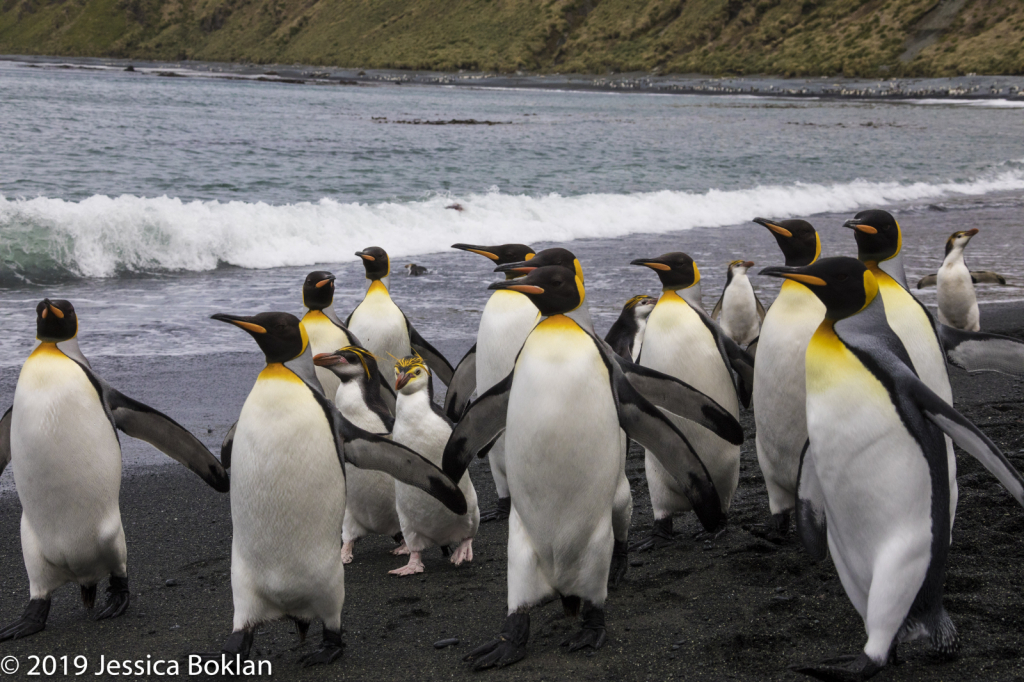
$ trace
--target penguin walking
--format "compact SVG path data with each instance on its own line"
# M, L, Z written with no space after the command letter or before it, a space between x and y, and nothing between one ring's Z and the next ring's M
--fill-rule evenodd
M399 545L392 553L398 555L408 553L402 534L395 499L395 479L384 471L363 469L345 464L346 505L342 531L342 561L346 564L353 562L355 541L370 534L386 535L393 538ZM358 427L377 436L388 437L393 427L394 419L387 405L381 397L377 382L378 372L376 359L362 347L350 346L331 352L314 355L314 364L329 371L340 380L333 401L341 415Z
M642 294L630 298L624 306L619 316L606 335L605 340L618 355L635 362L639 356L648 318L658 300L648 295Z
M410 557L407 565L391 571L391 575L406 576L420 573L426 570L420 554L431 546L440 546L447 555L448 545L456 545L450 561L457 566L473 559L472 542L478 530L480 519L476 493L468 471L464 471L458 479L458 486L465 498L468 511L460 514L453 514L424 492L401 482L395 484L395 499L402 532L408 547ZM414 450L436 465L441 465L445 445L451 434L452 427L442 410L433 402L433 389L430 370L419 356L400 358L396 364L396 389L398 396L393 433L393 440Z
M655 269L663 285L663 293L648 319L639 364L680 379L708 395L737 419L739 410L738 393L744 405L748 405L753 377L753 361L704 311L701 301L699 268L686 253L672 252L655 258L637 259L631 263ZM654 515L654 523L651 535L633 547L636 552L662 547L674 542L672 514L692 509L691 500L653 453L647 452L645 458L646 473ZM675 424L686 436L707 467L718 491L723 517L730 505L739 480L740 446L678 419Z
M753 261L735 260L728 265L727 280L721 296L710 315L712 319L720 318L723 332L736 343L746 347L757 338L766 314L765 309L756 295L747 275L747 271L755 265Z
M474 392L481 394L506 376L511 370L518 352L540 317L535 306L522 294L509 290L500 290L493 293L486 304L481 317L476 342L457 367L445 398L445 413L452 422L458 421ZM511 507L504 467L504 438L500 437L489 452L489 463L498 496L496 508L481 512L480 522L486 522L507 519ZM508 244L493 246L473 245L458 243L453 248L482 255L498 266L530 260L535 254L531 247L521 244ZM526 273L505 273L506 281L522 277Z
M824 317L825 307L807 286L795 280L785 280L778 295L765 314L757 344L757 358L754 368L752 401L756 431L755 441L758 461L767 488L772 532L787 535L795 507L800 457L807 439L806 415L805 360L807 344ZM775 221L757 217L754 222L767 228L775 238L789 267L809 266L821 256L820 237L811 224L802 220Z
M975 283L991 283L1006 284L1005 278L997 273L986 271L969 271L964 260L964 250L972 238L980 231L975 228L970 230L954 232L946 241L944 260L937 274L924 277L917 284L918 289L934 284L938 286L938 318L941 323L961 330L980 331L980 318L974 286Z
M369 286L363 299L348 317L345 324L362 342L363 346L377 357L383 375L388 378L393 375L394 368L393 359L409 356L414 351L422 357L446 387L451 381L454 371L444 356L422 338L402 311L394 302L389 293L390 271L390 261L387 253L381 247L370 247L356 253L362 260Z
M79 583L84 607L93 609L99 581L109 577L106 605L93 617L97 620L122 616L130 605L126 543L120 515L121 453L117 430L145 441L192 470L217 491L226 492L230 483L222 466L196 437L165 415L117 391L98 376L80 350L77 338L79 318L69 301L44 299L36 308L37 345L21 368L12 406L0 419L0 473L10 462L22 508L21 527L22 550L30 585L30 600L21 618L0 630L0 641L27 637L45 629L53 592L67 583Z
M691 419L733 440L743 437L738 423L726 410L692 387L618 357L606 344L566 315L584 302L584 286L574 271L557 265L536 269L523 279L493 283L490 289L510 289L529 296L544 317L527 339L510 374L474 401L458 423L445 448L443 467L450 477L461 478L472 458L484 452L503 431L506 437L506 461L512 506L509 522L508 559L508 615L498 637L472 651L465 659L478 669L509 665L525 657L531 608L557 596L570 616L582 615L583 628L563 643L571 652L585 647L600 648L605 640L605 603L617 519L629 514L628 497L619 488L628 484L623 474L618 438L620 427L657 455L693 502L694 509L707 528L716 528L721 522L721 505L711 477L685 437L657 407ZM658 407L642 396L646 393L656 398Z
M339 542L346 506L345 464L382 471L429 492L456 513L465 513L466 502L460 490L437 467L403 446L359 428L343 417L321 391L306 330L297 318L287 313L261 313L252 317L218 314L212 318L232 324L251 334L268 361L243 405L232 443L232 589L234 609L233 629L220 654L248 657L256 627L263 623L286 617L294 620L303 639L313 618L323 621L323 639L319 650L302 658L305 665L329 664L342 655L341 613L345 597L344 566Z
M871 270L852 258L826 258L808 266L767 268L762 274L786 278L809 287L827 308L825 318L810 340L806 357L807 415L810 444L801 464L797 526L807 548L819 559L828 549L849 599L863 619L868 638L862 652L793 669L821 680L864 680L874 675L890 661L898 643L927 636L937 653L952 658L960 648L956 630L941 601L952 519L945 433L992 472L1020 504L1024 505L1024 480L989 439L918 378L904 344L889 325L879 286Z

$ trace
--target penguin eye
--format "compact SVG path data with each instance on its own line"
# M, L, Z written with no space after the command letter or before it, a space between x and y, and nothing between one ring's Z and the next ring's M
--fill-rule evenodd
M849 279L849 275L846 273L840 273L836 275L835 276L836 281L843 282L847 281Z

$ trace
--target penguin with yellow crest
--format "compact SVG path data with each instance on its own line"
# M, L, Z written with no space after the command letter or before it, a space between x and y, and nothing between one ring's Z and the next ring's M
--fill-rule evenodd
M863 619L868 638L862 652L792 668L817 679L831 681L864 680L876 674L894 657L898 643L926 637L939 655L954 658L960 646L956 630L941 602L952 520L950 485L952 478L943 435L947 435L994 474L1018 502L1024 506L1024 480L989 439L919 378L904 343L889 325L885 302L873 270L853 258L828 258L803 267L771 267L760 273L799 282L810 289L826 308L825 316L809 343L806 355L806 403L809 446L803 457L799 477L797 528L807 550L818 559L830 553L847 596Z

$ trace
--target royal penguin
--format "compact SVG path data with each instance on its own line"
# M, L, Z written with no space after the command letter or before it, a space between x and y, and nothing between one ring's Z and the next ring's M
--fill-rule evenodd
M165 415L117 391L97 375L78 346L78 315L69 301L45 299L36 306L36 346L20 370L12 407L0 418L0 473L10 462L22 511L20 528L23 555L29 579L30 600L20 619L0 629L0 641L27 637L45 629L53 592L68 583L78 583L85 608L93 609L98 583L109 577L106 603L93 617L96 621L123 615L130 604L126 543L119 506L122 464L118 430L146 442L188 467L218 492L228 491L229 478L219 462L196 437Z
M360 340L363 346L377 357L381 373L389 380L393 376L395 359L408 356L414 351L422 357L446 387L450 383L454 370L443 355L422 338L402 311L394 302L389 294L390 272L390 261L387 253L381 247L370 247L354 254L362 259L366 276L369 283L365 296L349 316L345 324Z
M663 292L649 318L638 364L678 378L710 397L738 418L740 395L744 405L748 405L753 375L753 361L704 311L701 301L699 268L686 253L672 252L656 257L633 260L632 264L652 268L661 280ZM661 547L674 541L672 515L692 509L690 498L652 452L647 452L645 458L646 475L654 514L652 533L632 548L639 552ZM730 506L739 478L739 443L733 443L683 420L676 420L676 426L684 433L707 467L718 491L723 516Z
M805 355L808 342L824 317L824 305L806 286L795 280L784 280L777 297L766 312L757 343L752 400L756 432L755 440L758 462L767 487L772 533L785 535L788 531L795 504L800 457L807 439L805 401ZM757 217L754 222L767 228L775 238L789 268L814 263L821 255L820 237L811 224L803 220L772 220Z
M964 260L964 250L972 238L980 231L976 228L966 231L957 231L946 240L944 260L937 274L924 277L917 284L918 289L931 285L937 285L938 311L939 322L961 330L980 331L980 318L974 286L975 283L989 283L1006 284L1005 278L998 273L986 271L970 271Z
M329 370L340 380L333 401L340 413L354 425L372 434L384 437L390 436L394 421L391 411L379 394L377 360L366 350L356 345L313 356L316 367ZM400 523L395 502L395 479L384 471L363 469L345 464L346 492L346 507L342 532L342 561L346 564L353 562L355 541L370 534L386 535L393 538L399 546L391 553L398 555L409 553L402 538Z
M793 668L821 680L863 680L874 675L894 658L898 643L928 636L932 648L942 656L954 658L960 648L956 629L941 603L952 520L949 483L952 479L943 433L947 435L990 470L1018 502L1024 505L1024 481L993 443L918 377L903 343L891 327L873 270L853 258L828 258L804 267L772 267L761 272L805 284L826 306L826 315L808 345L806 357L808 448L801 463L797 527L804 544L815 558L824 558L827 548L848 597L863 619L868 638L862 652Z
M757 338L766 313L764 308L754 291L747 275L748 270L754 266L754 262L737 260L731 262L728 267L726 283L721 296L710 315L712 319L720 318L722 329L726 335L738 344L745 347Z
M424 492L401 482L396 482L395 499L402 532L409 551L409 560L406 566L390 571L391 575L406 576L423 572L425 568L421 554L428 548L438 545L447 556L449 546L454 545L450 560L456 566L473 559L472 542L478 530L480 519L476 493L467 470L456 480L465 498L468 512L455 515ZM418 355L398 359L395 366L395 388L398 394L393 434L393 440L414 450L436 465L441 465L444 449L452 430L451 423L433 399L433 388L430 369Z
M618 355L635 362L640 352L648 317L658 300L643 293L633 297L628 300L604 339Z
M466 501L458 487L438 468L404 446L359 428L343 417L323 393L317 378L307 334L299 319L288 313L270 312L249 316L217 314L212 318L237 326L250 334L264 353L266 364L245 401L230 444L232 455L232 524L231 579L234 610L233 631L217 655L248 657L258 625L284 617L294 620L301 639L314 619L323 621L322 646L302 659L306 665L331 663L342 655L341 613L345 598L344 569L340 542L346 505L345 465L383 471L404 482L430 492L456 513L465 513Z
M573 269L545 265L520 280L492 283L491 290L510 289L529 296L544 317L527 339L510 374L474 401L456 426L444 450L443 469L454 479L460 478L473 458L485 452L500 434L505 433L507 473L513 508L509 517L507 618L498 636L470 652L464 659L478 669L509 665L526 656L531 608L559 596L568 615L582 615L582 628L562 643L571 651L601 647L606 638L604 608L614 546L627 540L615 537L616 518L628 517L630 503L628 482L623 475L618 436L620 428L658 456L685 491L705 528L717 528L722 520L720 499L709 473L685 437L658 408L689 418L733 440L743 440L739 424L725 409L692 387L619 357L604 342L567 315L584 303L584 285ZM643 394L655 395L657 403L648 401Z
M515 358L530 332L539 320L539 314L535 306L522 294L509 290L493 291L484 309L480 321L476 342L457 367L445 397L445 413L451 421L457 421L468 404L473 393L481 394L502 379L511 371ZM481 523L506 519L511 508L504 468L504 440L500 437L490 451L488 459L498 498L496 506L481 513ZM531 247L521 244L509 244L488 246L457 243L453 248L481 255L497 266L528 261L536 254ZM505 272L506 281L522 277L525 273Z

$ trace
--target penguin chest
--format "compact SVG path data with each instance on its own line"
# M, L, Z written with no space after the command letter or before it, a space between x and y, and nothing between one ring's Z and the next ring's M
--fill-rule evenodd
M391 357L400 358L410 354L410 339L407 324L403 313L393 301L382 283L376 281L371 284L364 299L353 313L349 322L349 328L367 349L377 357L379 365L386 379L393 380L393 361Z
M539 311L527 297L517 292L498 290L489 298L482 315L477 340L477 390L479 395L507 376L512 370L517 354L540 318Z
M332 352L352 344L348 336L321 311L309 311L303 318L302 323L307 332L312 353L315 354ZM315 370L317 378L320 382L326 396L332 399L340 382L337 376L327 368L316 366Z
M950 262L944 262L937 274L937 296L940 321L960 329L973 329L978 321L978 310L974 286L971 275L962 258L958 258Z
M751 341L757 336L759 324L754 293L747 276L736 277L725 290L723 296L721 317L723 329L729 337L741 345L745 345Z

